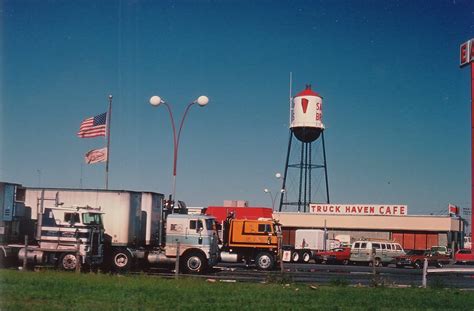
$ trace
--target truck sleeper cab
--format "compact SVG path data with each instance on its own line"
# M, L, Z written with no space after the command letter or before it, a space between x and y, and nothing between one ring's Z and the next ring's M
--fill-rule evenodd
M386 266L391 263L395 263L396 257L400 256L405 255L405 252L399 243L394 242L390 241L371 241L361 240L353 243L351 248L351 252L350 261L356 263L365 263L369 265L375 264L376 267L381 265Z

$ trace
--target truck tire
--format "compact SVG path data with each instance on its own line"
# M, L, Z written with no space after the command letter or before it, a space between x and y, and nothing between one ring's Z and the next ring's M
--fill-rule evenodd
M75 254L71 253L64 253L66 254L62 254L59 261L59 267L61 270L68 271L73 271L75 270L77 265L78 265L78 262Z
M261 270L265 271L272 270L274 266L275 262L274 258L270 253L266 252L259 252L255 258L255 263L258 269Z
M190 252L186 254L185 253L182 263L182 268L185 273L192 274L199 274L204 272L207 268L207 264L206 259L201 253L197 252Z
M300 255L298 251L294 250L291 254L291 261L294 262L299 262L300 260Z
M309 252L305 251L302 255L302 262L305 263L309 263L309 262L311 258L311 254Z
M112 252L111 260L110 264L112 269L117 272L125 272L129 270L131 266L132 260L132 256L130 252L126 249L117 249Z

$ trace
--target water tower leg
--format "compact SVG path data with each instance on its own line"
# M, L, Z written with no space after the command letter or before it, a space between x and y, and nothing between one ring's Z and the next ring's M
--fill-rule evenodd
M302 211L301 210L302 201L301 200L302 194L303 176L303 168L304 150L304 142L302 142L301 145L301 149L300 164L299 168L300 168L299 188L298 205L298 212Z
M326 158L325 143L324 136L324 132L321 133L323 153L324 162L325 180L326 186L327 204L330 204L329 189L328 182L327 165Z
M284 197L286 191L286 181L288 169L290 152L291 151L291 147L293 134L290 128L289 133L289 141L288 145L287 154L286 160L284 173L282 185L282 189L285 190L285 192L281 192L280 203L279 208L279 212L281 212L283 203Z

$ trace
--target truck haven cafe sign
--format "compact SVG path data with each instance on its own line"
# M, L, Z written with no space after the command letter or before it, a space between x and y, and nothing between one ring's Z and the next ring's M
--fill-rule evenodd
M310 204L310 213L318 214L337 215L374 215L407 216L407 205L376 205L354 204Z

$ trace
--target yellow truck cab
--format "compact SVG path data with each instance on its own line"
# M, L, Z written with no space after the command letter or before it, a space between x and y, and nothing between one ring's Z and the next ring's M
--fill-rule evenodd
M266 218L257 220L235 219L228 217L224 223L223 230L223 243L221 249L221 261L226 262L241 262L244 260L248 265L253 261L259 270L272 270L279 258L278 257L280 248L279 239L281 232L280 226L275 220Z

